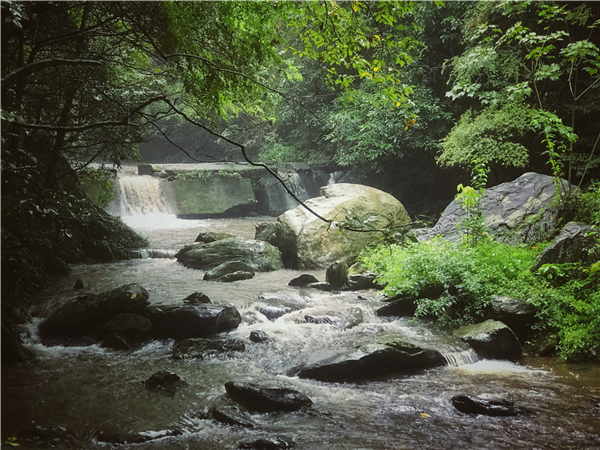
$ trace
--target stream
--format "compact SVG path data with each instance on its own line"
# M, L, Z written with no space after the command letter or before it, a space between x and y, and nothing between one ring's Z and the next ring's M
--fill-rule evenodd
M163 255L110 263L74 266L71 274L59 280L40 295L32 309L32 321L23 329L28 348L37 356L34 363L2 368L2 442L33 422L39 425L64 427L79 440L74 449L132 448L141 450L184 449L236 449L242 443L264 438L280 438L300 449L600 449L600 369L599 365L567 364L552 358L523 357L518 363L478 359L472 355L449 348L445 356L449 365L409 375L393 375L366 382L348 383L328 383L288 376L288 371L311 357L359 334L399 331L429 339L428 331L404 319L394 320L379 318L373 313L382 303L375 290L336 294L286 286L290 279L307 272L324 281L325 271L278 271L258 274L253 279L228 283L203 281L204 272L184 267L174 259L165 257L192 242L201 231L224 232L253 239L255 223L274 218L251 218L183 221L167 214L123 218L151 241L151 250L140 256ZM72 287L81 278L91 292L102 292L130 283L138 283L149 291L151 304L178 304L192 292L201 291L215 303L236 306L243 321L230 335L245 340L247 351L200 360L171 358L172 341L155 341L133 352L111 351L94 345L86 347L45 347L37 337L37 325L57 306L82 294ZM248 414L254 428L224 425L202 415L210 406L227 401L224 382L237 381L288 386L305 394L315 403L307 412ZM492 417L463 414L455 409L449 399L460 393L506 399L530 410L531 414L513 417ZM274 293L305 303L305 308L270 321L257 310L262 298ZM162 369L177 374L189 384L172 397L144 389L144 381ZM98 438L105 433L145 433L158 439L131 445L111 445ZM352 308L363 309L364 322L347 330L336 319ZM252 330L264 330L274 342L254 343L247 339ZM332 317L331 323L308 323L301 318L307 315ZM160 437L162 431L177 429L177 435Z

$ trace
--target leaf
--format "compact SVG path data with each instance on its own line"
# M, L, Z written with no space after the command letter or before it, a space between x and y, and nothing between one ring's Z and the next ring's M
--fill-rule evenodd
M430 418L431 416L429 414L425 413L421 412L423 413L420 413L421 416L425 418Z

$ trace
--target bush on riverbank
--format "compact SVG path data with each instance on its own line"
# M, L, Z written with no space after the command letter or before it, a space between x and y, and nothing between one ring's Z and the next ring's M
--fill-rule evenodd
M389 295L407 294L417 297L415 318L434 319L439 326L453 326L474 323L483 319L484 313L492 298L499 295L527 300L538 308L537 332L541 335L556 331L560 340L558 352L561 357L571 360L587 359L600 360L600 273L597 264L588 268L573 264L545 265L534 274L531 270L543 246L512 246L495 242L490 239L482 239L476 244L452 243L440 238L407 245L379 246L363 253L359 261L371 271L381 274L380 281L386 285L385 292Z

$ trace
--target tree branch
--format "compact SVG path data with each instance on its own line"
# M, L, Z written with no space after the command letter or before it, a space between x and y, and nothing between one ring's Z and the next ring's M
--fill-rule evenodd
M24 66L10 73L0 80L4 87L13 83L19 78L28 74L34 71L46 68L67 65L79 65L100 66L102 62L94 60L86 60L78 59L74 60L70 59L53 59L49 60L41 60Z

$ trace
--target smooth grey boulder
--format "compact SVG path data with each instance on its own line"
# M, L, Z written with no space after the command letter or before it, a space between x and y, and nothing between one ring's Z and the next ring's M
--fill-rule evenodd
M517 336L522 343L530 338L533 332L532 326L536 319L537 308L533 305L525 300L503 296L495 296L491 301L485 312L484 318L500 321L508 326Z
M305 202L311 209L330 222L325 222L311 213L301 206L288 211L278 217L276 225L263 232L264 238L281 249L288 268L322 269L339 259L351 263L365 246L380 241L383 235L379 232L361 232L345 230L341 232L337 228L337 224L344 221L350 214L369 221L374 228L402 225L412 222L401 203L391 195L371 187L353 184L339 183L320 188L320 197L310 199Z
M196 237L195 242L208 243L224 239L233 238L234 236L230 234L226 233L210 232L202 232Z
M404 335L388 332L374 337L370 337L368 341L358 344L355 348L334 353L328 357L304 365L297 374L301 378L308 378L321 381L338 382L368 380L384 375L396 373L410 373L418 370L445 365L445 359L438 350L424 348L409 341Z
M542 251L532 269L534 271L538 270L543 264L554 264L573 263L578 262L585 266L588 266L600 260L600 247L597 243L600 238L600 230L593 226L577 222L568 222L551 244Z
M231 238L214 241L210 243L202 243L190 245L185 247L175 255L176 259L186 267L202 270L210 270L224 263L234 261L242 261L254 271L269 271L282 269L283 265L279 250L267 242L241 238Z
M492 320L487 320L477 324L464 326L454 331L454 335L471 346L481 358L500 359L516 360L522 355L522 349L518 339L514 332L505 324L501 322Z
M273 387L268 387L250 383L230 382L225 383L226 391L231 397L240 402L253 411L262 412L287 412L296 411L313 404L312 400L300 392L289 388Z
M151 310L148 316L152 323L152 337L158 339L172 339L179 340L191 338L198 338L210 336L220 332L237 328L241 321L241 317L236 307L208 304L202 304L177 307L170 306L166 307L156 307Z
M530 172L524 174L515 180L486 189L480 201L480 208L485 220L484 225L488 231L495 239L509 244L528 243L541 240L551 232L558 222L558 215L553 203L557 193L557 188L553 177ZM462 235L462 231L457 226L466 216L466 211L462 208L460 203L455 199L447 207L434 227L419 235L419 239L428 239L438 235L452 241L458 241ZM567 189L568 185L567 181L560 179L560 185L563 192Z
M237 278L240 279L252 278L254 275L254 271L252 267L248 264L242 261L237 260L235 261L229 261L219 265L207 271L204 277L205 281L211 280L224 281L223 278L228 276L231 277L233 273L240 272L248 274L250 275L245 278L241 277Z
M58 336L69 337L96 336L108 321L118 314L130 313L143 315L148 311L149 299L148 291L138 284L128 284L113 290L98 294L90 294L78 298L56 309L39 327L41 338Z
M187 339L176 343L173 348L173 359L204 359L216 356L229 356L232 352L245 352L245 345L244 340L232 338L215 337L211 338L199 338Z
M349 272L349 268L345 261L336 261L327 267L326 272L326 282L331 285L333 289L339 289L346 284Z
M303 274L291 280L288 284L290 286L301 287L305 287L312 283L318 283L319 281L315 276L308 274Z
M150 339L150 333L152 326L151 321L147 318L138 314L128 313L124 313L114 316L103 328L108 333L116 333L124 337L128 343L141 343Z

